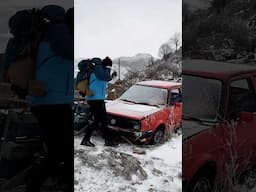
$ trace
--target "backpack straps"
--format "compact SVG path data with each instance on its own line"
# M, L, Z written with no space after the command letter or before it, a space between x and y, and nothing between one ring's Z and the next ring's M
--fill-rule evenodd
M39 67L38 65L36 69L40 69L45 63L51 59L51 58L56 57L56 55L52 55L50 56L43 59L43 60L39 65Z

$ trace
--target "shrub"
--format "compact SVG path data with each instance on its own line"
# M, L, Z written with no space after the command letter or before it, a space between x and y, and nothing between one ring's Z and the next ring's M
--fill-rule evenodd
M256 10L256 1L255 0L251 0L250 3L250 5L251 9Z
M228 38L232 39L238 46L248 47L249 43L249 38L248 40L249 32L249 28L247 27L247 23L243 20L234 17L230 17L226 15L222 14L223 15L214 15L206 19L199 24L198 31L200 31L200 37L210 36L210 34L223 34Z
M227 33L226 35L230 35L230 38L234 40L237 44L244 47L248 47L249 43L249 38L248 40L249 34L249 30L245 21L238 19L230 19L230 20L228 28Z

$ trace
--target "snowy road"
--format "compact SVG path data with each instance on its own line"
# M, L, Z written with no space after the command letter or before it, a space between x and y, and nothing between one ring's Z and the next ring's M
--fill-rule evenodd
M104 143L102 139L98 137L93 137L92 141L96 144L96 148L90 148L80 145L81 137L75 137L75 192L121 192L119 191L127 192L177 192L182 191L181 171L182 153L182 139L181 135L174 135L173 138L161 146L152 146L146 149L146 154L144 155L134 154L132 146L128 144L122 144L117 148L111 149L113 148L103 147ZM131 177L127 177L127 173L122 170L128 170L129 166L131 167L129 162L136 162L138 159L139 165L143 170L137 169ZM121 159L117 159L123 154L127 154L127 158L129 159L128 163L123 163ZM110 148L111 152L108 151Z

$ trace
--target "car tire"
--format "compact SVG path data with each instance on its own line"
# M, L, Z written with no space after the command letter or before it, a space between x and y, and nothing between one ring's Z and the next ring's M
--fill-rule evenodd
M159 127L154 134L151 141L152 144L163 144L165 140L165 132L163 127Z
M188 188L187 192L212 192L214 187L214 176L209 170L205 169L202 170L198 172L196 176L192 179L191 183Z

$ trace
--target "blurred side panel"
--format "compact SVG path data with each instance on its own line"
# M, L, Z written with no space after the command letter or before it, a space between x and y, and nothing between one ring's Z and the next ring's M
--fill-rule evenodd
M256 135L256 52L255 46L256 34L256 17L255 13L256 7L255 1L223 0L214 0L210 1L202 0L195 0L189 1L183 0L183 101L183 119L182 123L183 141L183 191L251 191L256 184L255 168L256 164L256 143L255 139Z
M74 17L74 2L71 0L65 0L61 1L57 0L30 0L24 1L13 0L1 2L0 11L0 191L25 191L29 192L50 191L73 191L74 180L73 159L73 117L72 108L74 93L74 27L73 23Z

